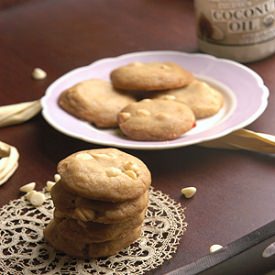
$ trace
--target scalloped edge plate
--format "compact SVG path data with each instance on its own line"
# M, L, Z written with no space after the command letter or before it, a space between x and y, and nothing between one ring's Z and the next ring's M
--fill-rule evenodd
M173 148L191 145L207 141L221 137L248 125L258 118L264 111L267 106L269 93L269 89L265 86L261 77L253 71L245 66L233 61L217 58L204 54L192 54L174 51L151 51L126 54L117 57L101 59L87 66L78 68L71 71L62 76L55 81L47 88L45 96L41 100L43 110L42 113L47 122L59 131L66 135L88 142L101 145L123 148L149 150L156 150ZM61 109L57 104L57 100L61 92L73 85L81 81L91 78L97 78L108 80L110 72L115 68L136 61L144 62L163 61L169 61L177 63L193 73L196 77L205 81L219 90L223 93L225 101L223 108L215 115L206 119L197 120L197 126L177 139L169 141L137 141L131 140L125 137L116 129L110 129L106 130L99 129L88 123L80 120L70 115Z

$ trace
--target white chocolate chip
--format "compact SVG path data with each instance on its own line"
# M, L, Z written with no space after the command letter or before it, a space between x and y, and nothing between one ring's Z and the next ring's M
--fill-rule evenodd
M32 190L31 192L27 193L26 197L33 206L38 207L36 206L41 206L45 201L46 200L45 195L41 192L37 192L39 191Z
M151 102L153 100L148 98L147 99L143 99L142 102Z
M131 116L131 114L127 112L122 112L119 114L119 118L123 121L124 121L128 120Z
M80 208L76 208L74 211L74 213L76 216L78 218L82 221L87 221L85 216L83 214Z
M90 221L94 219L95 215L94 211L90 209L82 208L76 208L74 211L77 216L78 217L79 217L81 221Z
M162 69L169 70L172 69L168 66L164 64L163 64L159 67Z
M133 179L137 179L137 174L132 170L127 170L123 172L128 176Z
M275 255L275 242L274 242L270 244L263 250L262 255L263 258L268 258L274 255Z
M142 66L144 64L140 62L134 62L130 65L134 66L139 67L137 66Z
M182 189L181 188L181 192L185 197L186 198L192 198L195 194L197 190L196 187L187 187Z
M167 119L169 118L169 115L165 113L159 112L161 113L156 114L156 118L160 120Z
M24 197L28 200L29 200L31 195L34 190L30 190L32 191L26 193Z
M176 100L176 97L173 95L163 95L165 96L161 97L162 99L167 100Z
M139 167L136 163L133 163L129 161L130 162L128 162L124 165L124 169L127 170L131 170L136 171L140 168Z
M80 153L76 155L77 160L78 159L85 160L90 160L94 158L89 154L87 153Z
M60 174L55 174L54 177L55 182L57 182L61 180L61 178Z
M107 176L110 177L115 177L123 173L122 172L119 168L113 167L111 167L107 169L106 172Z
M56 183L57 182L51 181L47 181L46 184L46 191L50 192L52 188Z
M36 184L35 182L31 182L27 184L26 184L22 186L21 186L19 190L22 192L28 193L29 192L35 189Z
M32 73L32 77L37 80L41 80L46 78L47 77L47 73L43 70L39 68L35 68Z
M110 153L108 154L112 159L116 159L117 157L118 156L114 153Z
M139 168L138 164L134 163L133 165L132 163L131 169L135 171L138 171L139 169Z
M101 153L95 153L94 152L93 157L100 159L110 159L114 158L113 155Z
M209 249L211 253L215 252L223 248L224 247L218 244L215 244L211 246L210 249Z
M144 109L138 109L137 112L138 115L147 116L149 116L151 114L148 110Z

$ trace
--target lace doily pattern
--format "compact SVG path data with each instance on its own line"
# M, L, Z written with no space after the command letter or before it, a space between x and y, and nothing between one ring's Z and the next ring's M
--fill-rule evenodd
M166 260L170 259L176 250L182 235L186 230L187 224L185 221L184 210L180 205L176 203L167 195L153 189L150 189L150 203L144 223L142 235L136 242L116 255L111 257L91 260L82 260L71 258L61 253L57 252L43 240L43 230L52 218L53 214L53 204L51 199L49 193L45 193L47 200L42 206L35 208L23 197L12 201L0 209L0 274L13 275L43 275L74 275L79 274L83 275L94 274L109 275L116 274L141 274L155 268L160 265Z

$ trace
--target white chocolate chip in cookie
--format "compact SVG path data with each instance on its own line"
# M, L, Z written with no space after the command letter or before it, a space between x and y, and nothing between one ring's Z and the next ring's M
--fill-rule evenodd
M171 70L171 67L164 64L163 64L159 67L162 69L167 70Z
M137 174L132 170L127 170L123 172L128 176L133 179L137 179Z
M151 114L148 110L144 109L138 109L137 112L138 115L146 116L150 116Z
M136 171L140 168L139 167L136 163L131 162L127 162L124 166L125 171L126 170L131 170Z
M167 100L176 100L176 97L173 95L163 95L165 96L161 97L162 99Z
M85 215L84 217L83 213L80 208L76 208L74 211L74 214L82 221L87 221Z
M95 215L94 211L90 209L82 208L76 208L74 211L77 216L83 221L90 221L94 219Z
M28 193L29 192L30 192L35 189L36 184L35 182L31 182L27 184L26 184L22 186L21 186L19 190L22 192Z
M114 157L114 155L102 153L95 153L91 155L94 157L100 159L107 159L105 160L109 159L113 159Z
M169 115L165 113L161 112L157 114L156 113L156 118L160 120L168 119L169 117Z
M107 169L106 172L107 176L110 177L115 177L123 173L122 172L119 168L113 167L111 167Z
M139 67L143 65L143 63L139 62L134 62L133 61L132 66Z
M147 99L143 99L142 102L151 102L153 100L148 98Z
M118 156L116 154L112 153L108 153L108 154L112 159L116 159Z
M123 112L119 114L121 120L124 122L130 118L131 116L131 114L127 112Z
M85 153L80 153L76 155L77 160L78 159L85 160L90 160L94 158L89 154Z

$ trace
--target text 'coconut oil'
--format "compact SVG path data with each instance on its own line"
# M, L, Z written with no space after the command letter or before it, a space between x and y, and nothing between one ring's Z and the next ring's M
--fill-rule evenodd
M250 62L259 60L272 54L275 52L275 0L195 0L196 19L199 48L205 52L220 57L236 60L240 62Z

